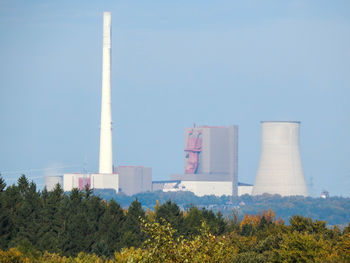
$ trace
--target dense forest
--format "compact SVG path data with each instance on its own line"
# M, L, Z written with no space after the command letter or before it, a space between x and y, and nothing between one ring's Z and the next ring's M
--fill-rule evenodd
M107 201L96 195L90 190L80 191L76 189L67 194L58 186L52 191L38 191L34 183L28 181L25 176L20 176L17 185L7 186L0 176L0 262L350 262L350 223L342 229L336 226L327 226L327 222L296 215L292 216L287 225L282 219L278 219L272 210L266 210L254 215L247 214L241 219L234 212L230 218L226 218L219 212L188 205L184 211L173 201L155 202L153 209L144 210L137 199L133 200L126 210L114 200Z

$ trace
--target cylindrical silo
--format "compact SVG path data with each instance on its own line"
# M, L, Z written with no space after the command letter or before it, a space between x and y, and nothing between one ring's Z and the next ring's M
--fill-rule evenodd
M53 191L57 184L59 184L63 189L63 176L45 176L45 186L48 191Z
M300 122L294 121L264 121L262 124L262 147L259 166L255 182L252 193L254 195L258 195L266 193L271 194L278 194L282 196L291 196L298 195L307 196L308 194L302 168L299 150L299 132Z

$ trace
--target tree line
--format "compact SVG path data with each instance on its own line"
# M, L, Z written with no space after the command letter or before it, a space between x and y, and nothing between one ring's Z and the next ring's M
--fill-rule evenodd
M255 215L245 215L241 221L235 213L230 219L222 217L222 213L190 206L183 212L175 202L167 201L161 204L157 201L153 210L145 211L138 200L133 200L128 209L124 209L114 200L106 201L95 195L88 189L81 191L75 189L66 195L58 184L53 191L38 191L34 183L28 181L25 176L20 176L17 185L7 186L0 176L0 262L162 262L311 262L350 262L350 223L342 230L337 227L327 227L327 223L298 215L292 216L287 226L271 209Z
M128 209L124 209L114 200L106 201L93 194L93 190L87 189L81 191L74 189L67 195L58 184L53 191L38 191L35 184L29 181L25 176L21 176L16 185L6 187L4 180L0 177L0 249L5 250L25 243L29 243L38 250L58 253L65 256L71 256L76 255L80 252L94 253L101 255L109 256L124 247L139 247L146 238L141 229L140 219L153 218L158 221L163 218L169 221L181 234L186 236L198 233L198 229L201 221L205 220L214 234L222 234L226 228L226 223L220 213L216 214L209 210L202 210L192 207L184 214L175 203L169 201L161 205L156 205L154 212L144 210L137 199L132 202Z
M213 195L200 197L196 196L191 192L161 192L163 191L141 193L131 196L127 196L122 193L117 194L113 191L103 190L99 190L94 192L104 199L109 200L113 199L119 203L122 207L126 207L136 198L142 203L143 207L153 208L154 204L157 199L161 203L171 200L177 203L180 207L186 209L190 203L196 206L209 208L216 212L220 211L225 217L231 217L232 213L232 209L235 209L240 219L246 214L256 214L261 211L271 209L287 223L292 215L301 214L314 220L321 220L326 221L330 225L346 225L350 217L350 198L334 196L326 199L320 198L297 196L289 196L283 197L279 195L272 195L266 194L258 196L245 195L237 197L225 196L218 197Z

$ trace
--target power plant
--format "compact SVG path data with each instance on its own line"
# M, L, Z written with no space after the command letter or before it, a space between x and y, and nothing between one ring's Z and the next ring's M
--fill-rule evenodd
M296 195L307 196L308 194L302 168L299 150L299 132L300 122L294 121L290 122L278 121L266 121L262 123L262 144L260 162L252 194L255 195L260 195L265 193L272 194L278 194L282 196L291 196Z
M238 125L226 126L199 126L185 129L184 138L184 174L171 174L169 181L152 181L152 168L140 166L120 166L113 168L112 132L111 72L111 12L103 12L102 88L101 105L99 166L99 173L68 173L61 176L52 176L44 178L47 190L52 190L57 183L63 185L63 191L71 191L74 187L82 190L86 187L93 189L114 189L116 193L121 192L127 195L133 195L141 192L162 190L163 191L192 191L196 196L213 195L220 196L224 195L235 196L246 194L260 195L265 193L286 196L298 195L307 196L308 194L301 164L299 149L299 132L300 122L276 121L262 121L262 146L259 166L254 186L238 182Z

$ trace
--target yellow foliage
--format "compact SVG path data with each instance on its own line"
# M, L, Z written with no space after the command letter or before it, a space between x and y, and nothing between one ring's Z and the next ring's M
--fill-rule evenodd
M256 227L259 223L260 221L260 217L257 215L250 215L246 214L240 224L241 229L244 225L248 225L250 224Z
M45 251L43 255L40 259L40 263L66 263L67 261L66 257L62 257L58 254L54 253L50 253L46 251Z
M265 218L267 222L275 223L279 223L282 221L280 220L276 221L276 217L275 212L270 209L267 211L264 210L264 212L256 215L252 215L246 214L240 224L240 228L244 227L242 226L244 225L248 225L250 224L256 227L258 226L260 222L263 217Z
M147 209L146 214L145 213L147 219L152 222L156 220L156 213L153 211L149 209Z
M142 221L143 231L150 235L150 237L144 244L143 253L138 255L142 255L142 260L139 262L232 262L232 259L238 250L229 245L229 238L224 236L220 237L216 237L210 233L209 228L204 222L202 223L201 234L193 239L187 239L182 236L175 237L176 231L172 228L170 224L164 221L161 224L157 222L149 222ZM119 262L131 262L129 261L116 261Z
M0 262L3 263L31 263L31 260L23 255L22 253L15 248L11 248L7 251L4 251L0 250Z
M141 262L142 258L143 251L140 248L136 249L133 247L129 247L131 248L125 248L120 252L116 252L114 253L115 259L115 261L111 261L107 263L115 263L113 262L120 263L128 263Z
M338 254L344 261L345 262L350 262L350 233L345 233L341 238L340 242L337 244L336 249L338 253Z
M126 216L128 211L127 209L122 208L122 209L124 216Z
M276 261L283 262L341 262L343 261L336 260L334 247L332 247L330 243L322 239L323 238L316 239L314 235L304 232L306 233L291 232L293 233L283 234L283 239L280 245L280 248L274 250L274 257Z
M276 220L276 215L274 211L270 209L267 210L269 211L264 211L262 215L261 216L261 217L265 217L265 219L269 222L275 222Z
M104 263L102 259L101 259L95 254L90 254L82 252L80 252L76 258L75 257L73 263Z
M159 204L159 200L156 200L156 205L154 207L155 211L158 211L160 206Z
M218 237L211 234L208 227L204 222L202 225L202 233L193 240L184 240L180 247L180 253L182 256L182 261L193 262L232 262L234 258L238 251L236 247L230 245L230 240L226 236Z

